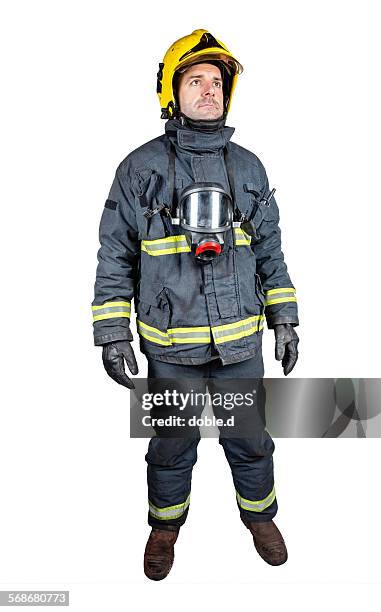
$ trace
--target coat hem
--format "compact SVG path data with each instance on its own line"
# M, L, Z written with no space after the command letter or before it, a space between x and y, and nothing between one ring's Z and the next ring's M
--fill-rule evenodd
M180 357L169 356L162 354L152 354L146 351L144 354L147 358L168 363L187 365L198 365L210 362L216 359L221 359L222 365L227 365L229 364L247 360L257 354L258 349L253 349L251 350L243 351L227 357L219 355L211 356L208 358Z

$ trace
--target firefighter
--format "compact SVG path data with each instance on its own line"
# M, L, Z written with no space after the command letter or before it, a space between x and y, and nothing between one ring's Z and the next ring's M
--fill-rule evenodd
M135 300L136 320L141 352L148 358L148 379L197 380L200 385L207 379L222 383L223 379L263 379L262 340L264 321L275 334L275 357L282 362L284 374L288 376L298 359L298 337L294 328L298 323L296 294L282 254L278 207L263 165L256 155L231 141L234 129L225 125L237 79L243 68L223 43L206 30L199 29L178 40L169 47L157 74L157 91L166 132L133 151L119 164L102 214L94 301L92 305L95 345L103 345L102 359L107 373L118 383L132 389L133 384L125 371L124 361L133 375L138 373L130 327L131 299ZM197 457L198 436L168 438L157 436L150 440L146 457L148 481L148 522L152 529L145 549L144 570L149 579L160 580L167 576L173 563L175 542L189 511L192 469ZM287 551L283 537L273 521L277 508L273 469L274 443L264 426L257 435L239 438L219 437L232 472L240 518L252 534L257 551L268 564L279 565L287 561ZM218 512L218 505L211 504L211 512Z

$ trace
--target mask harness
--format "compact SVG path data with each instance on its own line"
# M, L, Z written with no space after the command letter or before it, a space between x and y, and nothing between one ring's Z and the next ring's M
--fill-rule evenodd
M196 259L202 263L206 263L216 258L222 251L224 243L225 232L235 227L239 227L252 236L259 238L256 229L263 216L264 207L270 206L270 201L275 192L274 188L266 197L253 190L248 190L255 198L253 207L248 215L240 211L236 204L233 169L227 146L224 150L224 158L227 172L230 194L226 192L222 185L216 182L193 182L182 191L177 204L175 190L175 161L176 155L175 148L171 141L167 138L168 152L168 187L169 205L163 203L153 209L149 208L143 213L148 222L154 214L161 213L167 236L173 235L173 226L180 226L184 231L187 240Z

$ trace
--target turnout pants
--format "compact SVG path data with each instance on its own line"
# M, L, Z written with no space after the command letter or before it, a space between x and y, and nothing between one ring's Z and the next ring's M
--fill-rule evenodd
M157 435L150 440L146 456L149 506L148 523L153 527L172 530L184 524L189 510L192 470L197 458L197 447L200 440L200 434L197 428L198 433L188 437L168 437ZM278 509L274 485L273 460L274 442L265 427L264 417L260 425L256 424L253 430L244 430L241 437L225 437L220 434L219 440L231 469L238 508L242 518L251 521L271 521ZM181 386L181 379L192 378L197 390L208 387L210 392L215 388L220 391L224 384L223 379L256 379L264 394L263 377L264 373L262 355L260 351L258 355L245 361L223 366L219 358L200 365L185 365L168 363L148 358L148 379L176 379Z

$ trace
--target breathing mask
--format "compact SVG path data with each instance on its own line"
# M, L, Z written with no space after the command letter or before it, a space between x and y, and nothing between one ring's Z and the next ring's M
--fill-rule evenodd
M182 192L179 199L178 212L178 217L172 218L172 223L178 225L185 230L185 234L195 255L198 260L206 262L215 258L221 253L224 242L224 233L232 227L233 215L233 203L230 196L219 183L211 182L197 182L189 185Z

